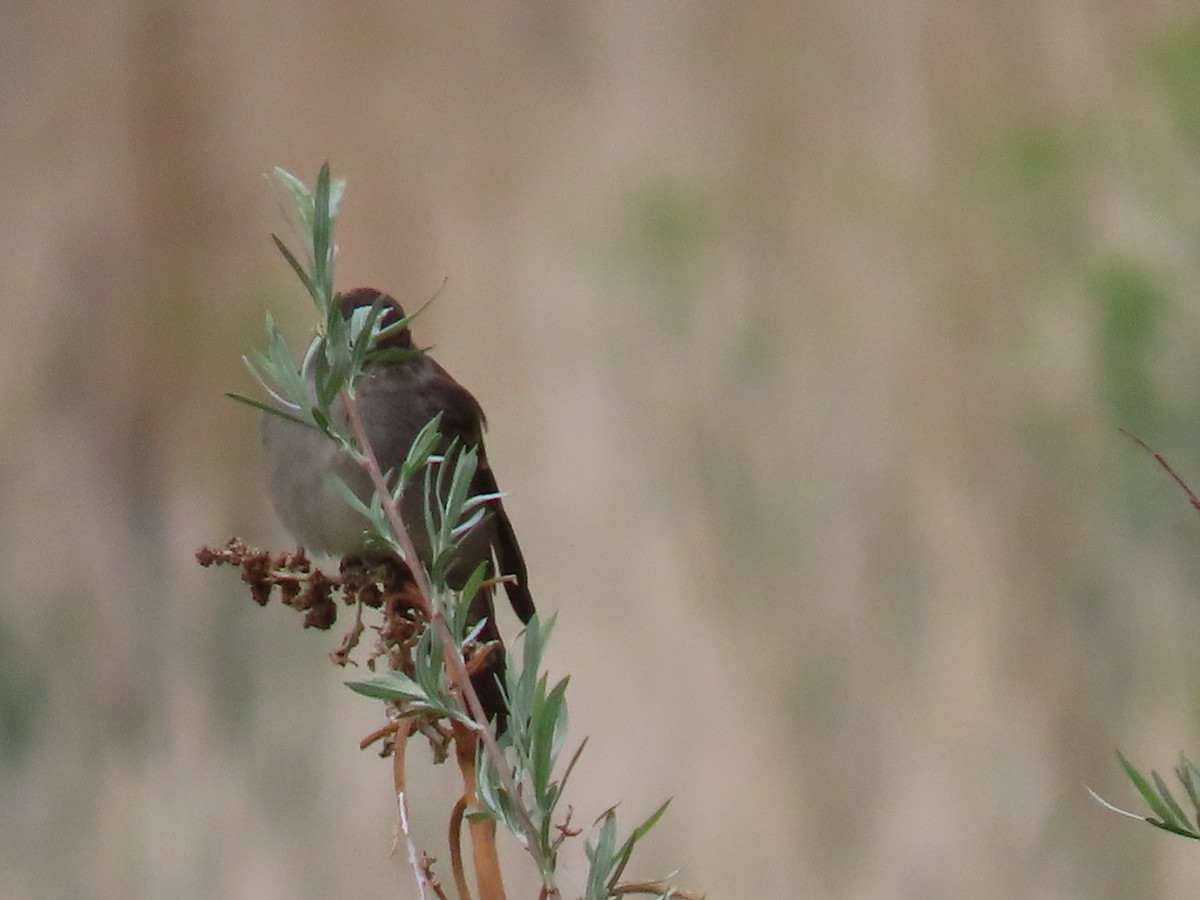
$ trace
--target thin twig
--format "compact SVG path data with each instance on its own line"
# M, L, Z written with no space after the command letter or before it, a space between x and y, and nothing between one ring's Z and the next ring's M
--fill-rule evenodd
M424 854L423 863L431 888L440 900L449 900L434 872L432 867L435 860L427 854Z
M404 723L398 722L392 722L376 730L360 740L360 750L364 750L372 744L385 737L396 732Z
M425 900L426 894L426 888L429 884L426 873L423 867L410 831L406 796L404 792L398 792L396 796L397 800L398 820L407 848L410 865L413 870L418 889L419 900Z
M412 720L400 721L393 737L393 771L394 787L397 805L399 831L405 842L410 865L417 883L419 897L424 900L429 882L427 867L423 864L423 855L419 853L412 836L408 816L405 769L405 758L408 739L412 731Z
M1155 459L1185 492L1193 508L1200 510L1200 499L1184 480L1175 471L1162 454L1156 451L1138 436L1123 428L1119 428L1120 432L1132 440L1145 451L1152 455Z

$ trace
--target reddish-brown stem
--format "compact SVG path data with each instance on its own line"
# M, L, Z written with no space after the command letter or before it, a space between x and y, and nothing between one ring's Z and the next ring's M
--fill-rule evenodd
M475 818L469 822L476 882L479 890L480 900L506 900L495 842L496 834L496 822L489 818ZM463 802L465 809L477 806L476 766L477 752L477 741L473 730L455 721L452 725L455 742L456 756L463 782Z
M1200 499L1183 479L1175 471L1162 454L1156 451L1138 436L1123 428L1119 428L1120 432L1132 440L1140 447L1152 456L1185 492L1192 507L1200 511Z
M363 738L360 742L360 750L364 750L377 741L387 736L396 732L403 723L407 728L407 723L393 722L380 728Z
M462 820L465 813L467 802L465 797L460 797L453 808L449 824L448 840L451 856L451 865L459 900L471 900L471 892L467 882L462 858L461 831Z

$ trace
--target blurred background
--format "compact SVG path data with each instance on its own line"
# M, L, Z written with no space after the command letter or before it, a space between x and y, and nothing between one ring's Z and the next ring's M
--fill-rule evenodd
M551 672L572 675L573 736L591 736L569 800L585 825L615 801L627 828L672 795L673 807L635 858L631 875L666 875L713 898L1161 898L1190 896L1200 876L1200 848L1103 810L1084 789L1141 810L1112 753L1161 770L1196 748L1200 665L1200 518L1164 472L1116 429L1138 432L1200 489L1200 19L1191 3L1171 2L632 3L431 4L7 2L0 7L0 272L0 898L288 898L414 895L402 857L387 858L393 819L389 766L356 745L381 717L327 660L338 634L302 631L297 614L253 605L233 572L198 569L193 550L235 534L258 546L288 546L264 492L255 414L222 395L254 389L238 357L260 346L267 309L299 340L313 326L313 310L268 237L287 228L268 170L280 164L311 183L325 158L349 184L339 224L339 286L377 285L415 306L447 282L416 333L489 411L489 446L543 611L560 613ZM415 746L411 763L418 833L449 879L443 829L455 778ZM509 844L510 897L535 896L528 865ZM564 868L566 896L582 890L580 864Z

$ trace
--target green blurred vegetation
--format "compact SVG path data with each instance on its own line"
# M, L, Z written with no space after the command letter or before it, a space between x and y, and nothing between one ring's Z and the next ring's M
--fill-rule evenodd
M1187 23L1166 30L1162 36L1153 42L1148 53L1149 68L1157 78L1162 91L1162 96L1180 137L1194 153L1200 154L1200 55L1200 25Z
M1169 303L1168 295L1145 263L1115 255L1085 270L1083 277L1087 297L1097 304L1099 325L1096 352L1101 400L1113 421L1136 433L1151 433L1161 420L1156 405L1155 360L1161 349L1161 328Z

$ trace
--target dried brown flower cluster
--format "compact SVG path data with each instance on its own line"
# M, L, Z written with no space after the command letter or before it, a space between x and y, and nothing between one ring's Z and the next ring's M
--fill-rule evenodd
M328 630L336 623L339 603L356 608L354 621L336 650L329 655L341 667L353 661L351 657L365 629L362 618L363 607L382 611L382 624L372 627L378 632L378 641L365 660L366 666L374 672L378 658L386 658L386 668L412 674L411 650L425 623L415 581L408 567L398 559L381 559L368 562L359 557L346 557L340 563L338 576L331 576L314 567L302 549L292 552L272 553L250 547L238 538L230 538L222 548L203 547L195 554L201 566L226 565L238 566L255 602L266 606L276 588L282 604L304 613L303 627Z

